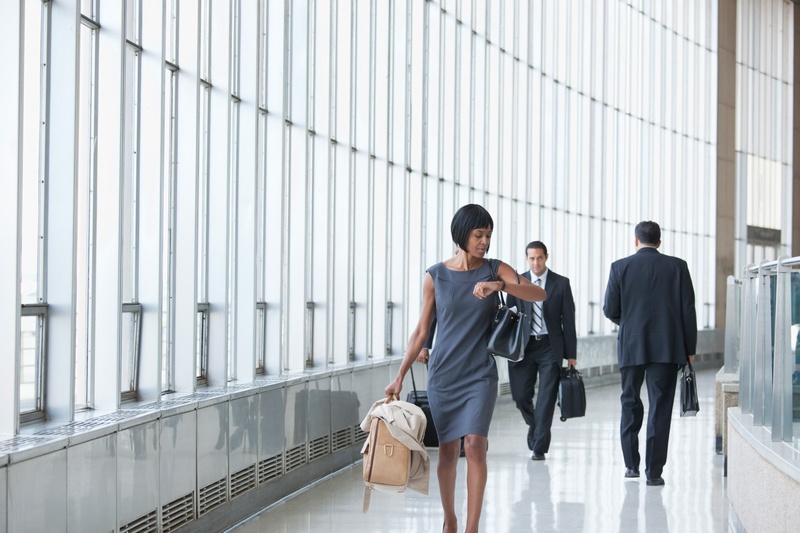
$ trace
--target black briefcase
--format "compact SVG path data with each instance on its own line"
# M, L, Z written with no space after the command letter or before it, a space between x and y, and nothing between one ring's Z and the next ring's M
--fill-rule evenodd
M427 391L416 390L416 387L412 367L411 372L413 390L408 393L406 401L420 407L426 418L427 424L424 436L423 443L426 447L439 447L438 437L431 413L427 395Z
M586 404L585 387L582 378L582 374L575 368L562 368L558 392L558 402L561 412L560 420L565 421L570 418L581 417L585 416Z

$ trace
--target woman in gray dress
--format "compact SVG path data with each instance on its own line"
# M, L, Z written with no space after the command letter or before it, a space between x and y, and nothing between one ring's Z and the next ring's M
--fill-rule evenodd
M498 375L494 359L486 350L490 323L497 306L496 291L504 291L520 299L531 301L544 301L546 294L544 290L516 274L513 268L500 260L486 258L493 231L493 218L482 206L470 204L458 209L451 222L451 235L459 250L453 257L428 269L424 280L422 308L418 323L407 344L407 351L396 377L385 389L386 395L401 393L403 378L428 338L432 319L437 321L437 338L428 362L428 399L439 439L439 455L437 473L445 522L443 531L456 532L455 495L456 472L462 437L467 461L467 517L466 532L477 532L487 477L486 455L488 444L487 437L497 394Z

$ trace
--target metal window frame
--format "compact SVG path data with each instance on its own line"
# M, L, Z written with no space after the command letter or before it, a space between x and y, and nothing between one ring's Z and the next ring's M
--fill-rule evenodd
M176 182L177 110L178 101L177 92L179 66L165 59L164 65L168 79L165 79L164 98L165 110L163 120L165 171L161 182L162 192L161 204L162 214L161 226L162 238L161 248L162 288L161 286L163 334L161 354L162 360L162 394L174 392L175 384L174 326L175 316L174 302L175 268L175 207L177 186Z
M197 326L198 330L196 342L196 353L195 355L197 363L196 374L196 380L198 385L208 385L208 349L209 345L208 338L210 315L210 304L207 302L199 302L196 307L198 317Z
M267 303L264 301L256 301L256 350L255 373L258 375L266 375L266 349L267 311Z
M123 303L121 307L121 313L125 314L128 313L134 316L133 334L130 365L130 383L127 390L121 390L121 400L124 402L138 399L138 389L139 367L141 352L141 339L142 305L139 303Z
M47 352L47 327L48 305L44 303L39 303L35 304L21 304L21 316L33 316L37 317L37 344L36 363L35 402L36 406L34 410L19 413L20 423L25 423L40 420L45 417L46 407L46 380Z

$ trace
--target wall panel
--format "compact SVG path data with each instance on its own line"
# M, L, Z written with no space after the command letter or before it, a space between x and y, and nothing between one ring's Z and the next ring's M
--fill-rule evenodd
M117 437L113 434L67 448L67 465L68 531L112 531L116 526L117 504L108 496L115 493L118 485L117 474ZM103 502L102 506L97 504Z

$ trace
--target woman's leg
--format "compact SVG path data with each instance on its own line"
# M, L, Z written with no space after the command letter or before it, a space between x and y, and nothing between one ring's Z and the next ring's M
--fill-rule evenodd
M455 440L444 444L440 443L439 448L439 456L437 469L437 473L440 491L440 497L444 514L445 524L444 531L449 532L457 532L457 519L455 511L455 486L458 460L460 451L460 439Z
M487 437L478 435L467 435L464 440L467 463L467 520L465 533L478 533L487 478L487 463L486 459L488 443Z

